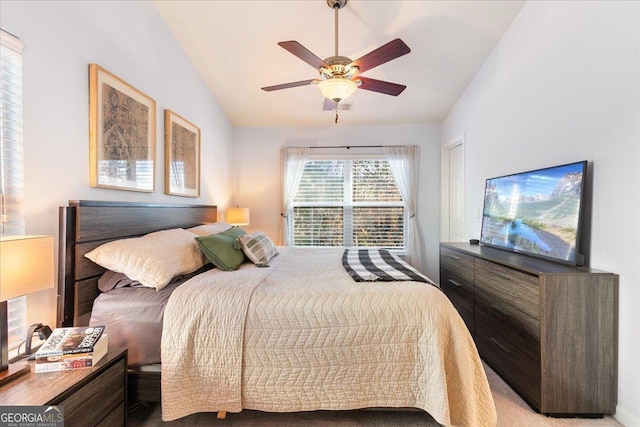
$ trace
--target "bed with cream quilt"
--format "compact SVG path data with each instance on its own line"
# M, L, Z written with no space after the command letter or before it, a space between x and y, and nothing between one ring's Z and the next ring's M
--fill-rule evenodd
M194 238L228 234L229 225L218 223L216 205L182 205L78 200L60 208L59 259L59 326L103 324L109 328L110 345L122 342L129 349L128 396L134 401L162 401L164 419L171 420L197 412L257 410L282 412L366 408L420 408L441 424L464 426L495 426L497 416L485 374L470 334L453 306L436 286L418 281L376 282L355 282L342 265L343 248L276 248L281 253L268 261L269 267L262 268L240 257L240 268L234 272L208 265ZM161 373L152 368L157 362L161 362ZM150 342L154 345L143 351L140 347Z
M279 412L368 408L420 408L444 425L471 426L495 426L496 420L495 407L480 358L466 326L447 298L435 285L412 281L380 282L355 282L341 263L343 249L282 247L266 269L247 262L235 271L210 270L192 278L174 290L165 308L161 347L162 365L161 381L163 420L170 421L193 413L219 411L238 412L245 409Z

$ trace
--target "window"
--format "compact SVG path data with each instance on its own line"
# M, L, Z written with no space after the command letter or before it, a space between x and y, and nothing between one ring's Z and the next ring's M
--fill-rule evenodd
M5 31L0 31L0 133L0 204L1 224L0 234L24 234L23 185L22 99L22 42Z
M22 74L22 41L0 29L0 235L15 235L24 234L24 213L23 200L24 196L23 169L23 143ZM9 350L13 352L24 339L24 333L26 329L26 297L21 297L8 301L8 333Z
M356 160L307 160L296 195L293 201L293 244L299 246L341 246L404 248L405 213L402 200L387 160L373 159L360 159Z

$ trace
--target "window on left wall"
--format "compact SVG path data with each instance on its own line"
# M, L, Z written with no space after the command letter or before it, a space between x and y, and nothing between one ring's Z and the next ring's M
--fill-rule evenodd
M22 60L23 43L15 36L5 31L0 29L0 164L0 235L21 235L25 233L24 195L23 150ZM10 355L15 353L19 346L24 340L24 335L26 328L26 296L8 301L8 338Z

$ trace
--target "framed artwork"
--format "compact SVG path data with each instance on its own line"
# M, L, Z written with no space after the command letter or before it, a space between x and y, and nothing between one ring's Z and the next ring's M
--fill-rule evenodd
M200 143L201 133L199 128L192 123L170 110L165 108L165 194L189 197L199 197L200 193Z
M96 64L89 65L90 82L90 186L135 191L154 192L156 132L156 106L155 101L126 82Z

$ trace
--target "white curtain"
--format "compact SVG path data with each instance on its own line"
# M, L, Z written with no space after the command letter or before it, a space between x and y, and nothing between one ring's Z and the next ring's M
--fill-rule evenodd
M386 158L389 163L409 217L409 222L406 227L407 233L407 244L405 260L418 270L422 269L421 247L418 232L416 212L417 186L418 184L417 179L419 160L418 146L384 146L384 151Z
M293 211L292 206L293 200L297 192L304 169L305 163L308 157L310 151L310 147L286 147L282 149L283 167L283 194L281 215L283 220L283 244L290 247L293 243L293 231L292 227L293 221Z

